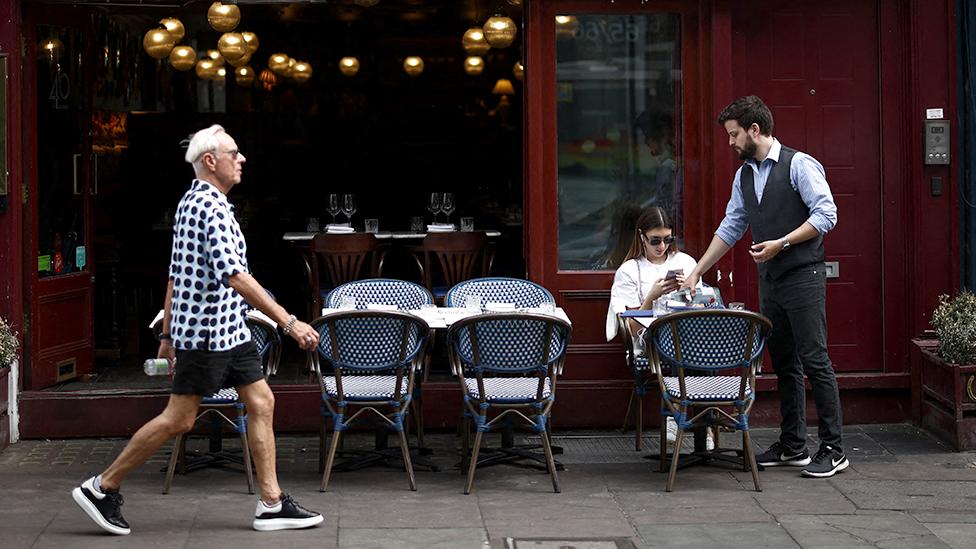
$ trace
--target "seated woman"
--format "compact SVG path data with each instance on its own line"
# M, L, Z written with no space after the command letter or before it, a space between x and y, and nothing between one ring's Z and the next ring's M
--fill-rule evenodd
M656 302L679 288L688 273L695 267L696 261L689 255L679 251L673 232L673 223L665 210L657 205L643 210L638 219L629 251L614 276L606 322L606 336L609 343L617 334L617 315L623 311L635 309L652 310ZM643 331L643 326L633 319L628 319L632 334L638 339ZM676 427L673 418L668 417L667 439L673 441L676 434ZM666 277L669 271L677 271L677 276L670 278ZM708 443L712 440L709 432Z

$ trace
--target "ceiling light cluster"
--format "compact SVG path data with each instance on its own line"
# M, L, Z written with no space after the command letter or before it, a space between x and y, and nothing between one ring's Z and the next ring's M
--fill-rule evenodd
M261 42L256 34L248 31L234 32L241 20L240 10L236 4L223 4L219 0L212 3L207 12L208 23L214 30L223 33L218 40L216 49L206 51L197 61L197 53L189 45L177 45L185 36L185 27L180 20L173 17L162 19L157 27L150 30L144 35L143 44L145 52L155 59L169 58L170 65L176 70L185 71L195 68L196 75L202 79L223 81L227 73L224 63L234 67L235 82L243 86L252 86L258 73L248 65ZM273 54L269 60L270 78L261 73L259 79L268 90L280 81L275 75L302 83L311 79L312 68L309 63L293 59L284 54Z

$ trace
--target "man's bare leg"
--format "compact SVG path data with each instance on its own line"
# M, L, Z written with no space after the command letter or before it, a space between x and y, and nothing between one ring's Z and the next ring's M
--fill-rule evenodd
M248 442L256 469L260 497L265 503L272 504L278 501L281 492L276 473L276 448L273 424L275 398L267 382L262 379L254 383L237 388L239 396L245 404L248 415Z
M101 487L108 490L117 490L126 476L150 457L166 442L180 433L189 431L193 426L202 396L171 394L167 405L163 412L144 425L135 433L121 453L101 475Z
M119 485L129 473L148 459L169 439L192 428L202 396L171 394L169 402L163 412L141 427L114 461L102 474L100 481L98 476L87 479L79 486L72 490L72 498L81 509L100 527L106 531L118 535L128 535L130 531L129 525L122 516L121 511L122 499L118 492Z

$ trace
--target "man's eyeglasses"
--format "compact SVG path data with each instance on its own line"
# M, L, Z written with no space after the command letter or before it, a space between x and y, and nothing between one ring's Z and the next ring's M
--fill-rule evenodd
M663 238L659 237L650 237L644 236L645 241L651 246L657 246L662 244L669 245L673 244L675 240L674 236L668 236Z

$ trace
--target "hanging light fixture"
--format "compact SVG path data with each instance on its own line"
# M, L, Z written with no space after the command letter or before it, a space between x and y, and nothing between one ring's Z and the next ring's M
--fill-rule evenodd
M347 56L342 58L339 63L340 72L345 76L350 77L355 76L358 72L360 67L360 63L356 57Z
M233 4L223 4L219 1L215 1L210 7L207 14L208 21L211 27L219 32L228 32L233 30L239 24L241 15L238 6Z
M225 61L223 57L218 50L208 50L206 53L206 57L212 61L216 67L223 66Z
M289 58L286 54L280 53L275 53L270 56L268 63L268 67L276 74L282 74L287 69Z
M312 75L312 68L310 64L304 61L300 61L295 63L295 64L291 71L291 77L298 83L303 83L308 81Z
M249 53L251 54L255 53L259 46L260 42L256 34L248 31L245 31L241 33L248 48Z
M246 65L250 62L252 56L250 52L246 52L241 58L232 61L228 58L227 63L236 68L242 67Z
M213 79L217 72L217 66L210 58L205 58L197 61L195 68L195 72L198 77L202 79Z
M576 16L568 15L557 15L555 18L555 33L557 39L571 39L575 37L579 24L578 18Z
M175 43L181 42L185 35L185 28L183 24L179 19L170 17L171 18L165 18L159 21L173 37Z
M297 60L293 58L289 58L287 66L278 74L287 78L291 78L293 76L294 68L297 64Z
M500 13L498 13L487 20L483 27L486 40L493 48L504 48L509 46L515 39L517 32L517 28L514 21L510 18Z
M186 71L194 67L196 63L196 53L191 46L182 45L174 47L169 56L170 65L175 69L181 71Z
M238 60L248 53L248 48L243 36L239 33L231 32L222 34L218 41L217 48L221 55L229 62Z
M264 90L270 92L273 88L278 82L278 78L272 70L267 68L262 70L258 77L261 83Z
M516 61L513 67L513 76L519 81L523 80L524 76L524 67L520 61Z
M155 59L161 59L168 56L171 52L175 44L173 37L163 26L149 30L144 36L143 43L144 49L149 56Z
M255 72L249 65L235 68L235 82L242 87L250 87L253 83L255 79Z
M482 74L485 65L483 59L478 56L470 56L465 59L464 67L465 72L469 75L476 76Z
M368 8L373 6L377 4L380 0L354 0L355 4L361 7Z
M409 56L404 59L403 66L407 75L414 77L418 76L424 71L424 62L422 58L418 56Z
M491 46L485 38L484 30L478 27L474 27L467 30L462 37L462 45L466 53L478 56L486 54L490 50Z
M225 67L218 67L213 77L214 80L223 82L226 76L226 72L227 72Z
M507 0L508 4L513 5L511 6L521 7L522 5L522 0Z

